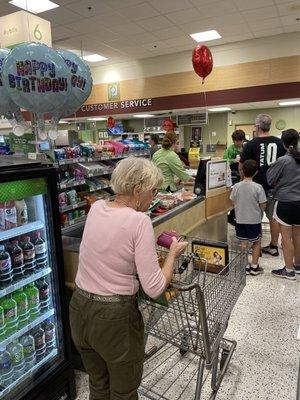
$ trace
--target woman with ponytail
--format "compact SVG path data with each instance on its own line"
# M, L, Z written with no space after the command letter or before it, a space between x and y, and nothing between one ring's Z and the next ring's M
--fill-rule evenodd
M162 148L154 153L152 160L155 165L161 170L163 175L164 181L162 189L173 192L177 190L174 178L176 177L183 181L194 181L185 171L184 167L179 157L176 153L177 142L178 140L177 135L171 131L167 131L163 139L162 144Z
M274 197L276 200L274 211L273 218L279 222L282 237L283 251L285 266L280 269L272 271L272 274L277 277L284 278L292 280L296 280L295 273L300 275L300 162L299 139L299 133L294 129L289 129L282 132L282 141L287 152L285 156L278 158L274 165L270 167L267 173L267 178L269 185L274 186Z

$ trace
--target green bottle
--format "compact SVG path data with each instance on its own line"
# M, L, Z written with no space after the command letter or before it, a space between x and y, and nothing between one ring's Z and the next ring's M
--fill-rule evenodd
M1 306L3 307L4 313L4 319L6 326L6 330L7 335L10 335L17 331L18 327L17 305L16 301L12 298L12 295L6 295L2 301Z
M28 299L26 293L24 293L23 288L21 288L12 293L12 298L16 301L17 305L17 312L18 318L19 328L21 328L27 325L29 320L29 312Z
M37 318L40 314L40 308L39 291L37 287L35 286L34 282L31 283L25 286L24 291L27 296L30 316L29 317L30 321L32 321Z
M4 310L2 306L0 306L0 341L4 339L6 332L6 325L4 315Z

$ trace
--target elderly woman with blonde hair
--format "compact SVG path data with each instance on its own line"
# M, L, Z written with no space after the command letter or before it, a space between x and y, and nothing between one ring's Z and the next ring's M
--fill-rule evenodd
M88 215L80 248L78 272L76 278L76 289L70 302L70 323L73 340L81 356L84 365L89 376L90 400L138 400L137 390L141 382L144 356L144 324L135 299L140 283L145 293L155 299L165 290L172 278L174 260L187 246L186 242L179 242L174 238L168 255L162 268L160 269L155 248L154 234L150 218L145 214L163 180L160 170L147 159L130 157L119 162L112 175L111 184L116 195L113 201L100 200L94 203Z

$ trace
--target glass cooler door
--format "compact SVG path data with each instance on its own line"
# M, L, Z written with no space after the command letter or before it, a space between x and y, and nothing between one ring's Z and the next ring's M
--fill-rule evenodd
M59 366L65 360L65 354L61 313L59 303L59 295L54 230L52 224L51 199L48 178L18 179L15 173L16 179L9 182L0 182L0 399L12 399L16 400L27 394L39 383Z

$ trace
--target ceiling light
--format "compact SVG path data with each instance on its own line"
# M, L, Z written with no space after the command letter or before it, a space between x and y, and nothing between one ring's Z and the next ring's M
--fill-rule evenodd
M300 100L295 100L291 101L283 101L278 103L280 107L281 106L287 106L300 105Z
M33 13L36 14L53 9L59 7L59 5L49 0L13 0L9 1L9 3L17 7L21 8L25 10Z
M93 54L84 56L83 55L83 59L86 61L91 62L95 62L107 60L108 58L105 57L98 54Z
M215 30L208 30L210 31L206 31L190 34L189 36L197 42L203 42L217 39L221 38L221 35Z
M217 108L212 108L208 109L208 111L213 112L218 112L231 111L231 108L227 107L219 107Z
M86 120L91 121L105 121L108 119L104 117L92 117L94 118L89 118Z
M137 114L132 116L135 118L148 118L155 117L155 115L149 114Z

